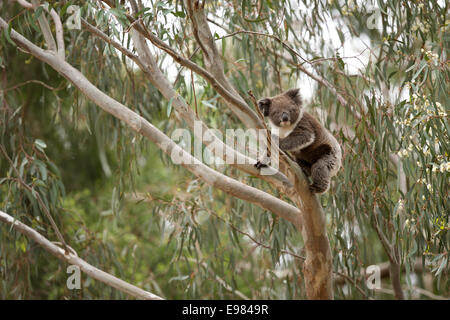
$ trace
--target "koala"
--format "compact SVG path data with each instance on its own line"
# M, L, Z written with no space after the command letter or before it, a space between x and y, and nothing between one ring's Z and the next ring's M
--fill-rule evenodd
M302 99L300 95L299 89L291 89L276 96L268 98L264 98L258 101L258 106L265 117L268 117L272 132L279 137L279 145L280 149L291 154L307 176L311 178L312 182L309 188L312 193L324 193L329 189L330 179L340 170L342 154L340 145L333 135L315 118L311 115L303 110ZM255 166L258 168L265 166L259 162Z

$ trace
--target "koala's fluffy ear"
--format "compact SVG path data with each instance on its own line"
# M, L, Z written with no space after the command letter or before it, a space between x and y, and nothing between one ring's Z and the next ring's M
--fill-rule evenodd
M269 115L269 111L271 104L271 99L267 98L265 98L258 101L258 106L262 113L265 117Z
M300 89L298 88L294 88L296 89L291 89L286 91L285 94L288 96L298 104L301 105L302 103L301 95L300 94Z

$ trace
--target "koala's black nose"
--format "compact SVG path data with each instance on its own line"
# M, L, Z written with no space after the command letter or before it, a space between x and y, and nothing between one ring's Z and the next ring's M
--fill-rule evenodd
M284 121L288 121L289 119L288 113L283 112L281 116L281 119L284 123Z

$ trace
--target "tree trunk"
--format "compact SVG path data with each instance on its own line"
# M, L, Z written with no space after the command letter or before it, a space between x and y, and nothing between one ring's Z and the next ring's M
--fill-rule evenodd
M304 279L307 298L313 300L333 300L333 266L330 246L326 228L326 222L324 213L317 196L310 194L307 188L307 182L303 178L301 182L296 182L296 188L303 197L297 196L295 201L301 212L301 216L295 224L296 228L301 232L304 242L304 247L306 255L306 260L303 265Z

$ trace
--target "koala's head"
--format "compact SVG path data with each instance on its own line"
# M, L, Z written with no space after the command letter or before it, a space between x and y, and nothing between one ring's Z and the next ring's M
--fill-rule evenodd
M291 89L271 98L264 98L258 101L258 105L261 111L265 117L269 117L270 121L275 125L279 127L286 127L291 125L295 123L303 114L302 109L302 100L298 88L296 89Z

